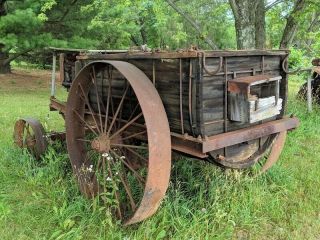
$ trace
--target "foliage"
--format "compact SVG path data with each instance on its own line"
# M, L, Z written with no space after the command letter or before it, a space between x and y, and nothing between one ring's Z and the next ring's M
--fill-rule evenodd
M300 49L294 48L292 48L291 51L289 64L289 68L295 69L305 67L303 66L308 66L309 63L310 65L310 60L307 56L305 51Z
M188 48L192 45L196 45L203 49L209 48L202 38L184 18L177 13L164 0L121 0L117 1L111 0L107 1L93 0L43 0L39 1L33 0L21 1L7 0L7 16L1 17L0 26L0 44L5 44L5 50L15 53L24 53L31 50L25 59L30 62L49 61L43 55L43 49L50 46L70 48L117 49L127 49L134 46L145 44L152 48L174 49ZM192 17L203 30L203 35L213 40L220 49L236 49L236 39L233 14L227 0L200 1L180 0L174 3L187 14ZM320 54L320 44L318 40L320 35L320 19L319 15L320 7L316 0L305 0L307 6L302 13L295 15L299 23L293 43L293 47L302 50L310 59ZM267 11L266 21L267 27L267 48L278 48L287 19L293 8L295 0L283 0Z

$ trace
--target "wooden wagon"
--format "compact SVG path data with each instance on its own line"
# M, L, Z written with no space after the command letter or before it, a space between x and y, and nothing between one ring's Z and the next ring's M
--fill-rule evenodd
M83 194L88 197L94 197L98 195L107 202L115 216L127 224L140 222L155 213L168 187L171 165L171 151L174 150L193 157L206 160L229 168L248 168L261 159L270 150L269 158L261 171L266 170L277 160L283 147L287 131L296 128L299 122L295 117L285 117L288 87L287 68L288 51L201 51L195 50L175 52L109 51L94 51L54 49L54 73L56 62L56 56L60 55L60 76L62 83L69 91L67 102L62 102L55 98L55 82L53 77L50 109L61 113L65 118L66 132L60 136L66 138L68 151L73 170ZM44 152L47 142L41 123L31 119L22 119L15 124L15 142L22 147L27 147L39 156Z

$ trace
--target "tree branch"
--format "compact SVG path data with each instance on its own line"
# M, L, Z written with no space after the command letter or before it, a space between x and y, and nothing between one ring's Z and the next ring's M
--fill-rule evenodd
M4 64L8 64L14 60L22 55L23 55L33 50L34 49L28 49L19 53L17 53L13 55L4 61Z
M64 13L62 17L61 16L60 21L63 21L65 18L69 13L71 9L71 5L72 6L76 4L78 0L74 0L70 3L70 7L68 8L67 9Z
M291 45L298 28L299 23L297 19L297 15L301 14L304 10L306 6L306 0L297 0L292 11L287 19L286 27L285 27L281 41L280 45L280 49L288 48Z
M178 7L170 0L166 0L167 3L178 13L192 25L195 30L196 30L209 46L213 49L217 49L217 47L213 42L212 40L211 40L207 37L203 35L203 32L199 25L186 13L184 12Z
M133 43L137 46L140 46L139 41L132 35L130 35L130 38Z
M283 0L277 0L273 2L267 5L266 4L265 11L267 12L268 11L277 5L285 1Z
M236 0L229 0L229 3L233 12L235 20L236 19L240 18L239 17L239 12L238 7L235 1Z

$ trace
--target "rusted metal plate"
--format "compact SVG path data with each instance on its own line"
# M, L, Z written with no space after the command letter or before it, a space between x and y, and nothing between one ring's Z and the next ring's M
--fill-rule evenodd
M202 143L194 141L190 139L186 138L185 139L177 137L178 136L172 135L171 136L172 149L189 155L200 158L206 158L209 156L206 154L202 153Z
M296 128L299 124L299 120L294 117L292 118L286 118L279 120L269 122L255 126L246 128L213 136L206 139L203 143L203 147L202 151L204 153L230 146L256 139L273 134L292 129Z
M50 111L58 111L60 113L65 114L66 112L66 102L61 101L55 98L56 97L51 97L50 99L50 103L49 108L50 106Z
M260 75L255 75L257 76L252 76L237 78L233 79L228 81L228 91L230 92L247 94L250 86L256 85L267 82L277 81L282 79L282 77L280 76Z

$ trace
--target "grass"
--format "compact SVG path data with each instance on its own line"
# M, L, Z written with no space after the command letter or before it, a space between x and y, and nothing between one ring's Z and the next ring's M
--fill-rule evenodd
M298 116L302 122L299 129L289 134L284 151L279 162L266 174L257 176L255 167L245 171L224 170L213 165L196 160L181 157L173 163L170 186L166 197L156 215L136 226L125 228L114 222L105 208L83 198L78 190L70 170L67 153L64 145L58 143L49 149L46 155L41 161L37 162L12 144L12 134L14 122L21 116L33 116L44 122L47 130L63 130L63 122L58 113L48 111L49 90L45 88L35 90L17 89L9 91L2 85L0 92L0 239L169 239L320 239L320 180L319 176L320 168L320 110L317 106L313 113L307 114L305 103L296 99L295 95L302 81L294 77L290 82L289 107L287 112ZM66 94L60 91L59 95L64 98Z

